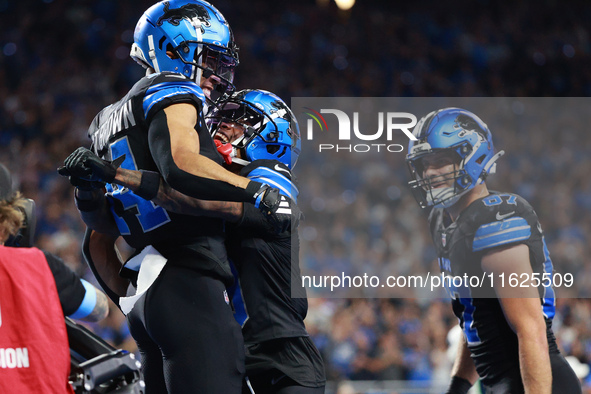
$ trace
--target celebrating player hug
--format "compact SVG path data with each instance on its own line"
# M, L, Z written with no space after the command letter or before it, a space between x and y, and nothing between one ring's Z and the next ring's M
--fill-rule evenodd
M0 1L0 394L374 394L378 393L465 394L579 394L591 392L591 242L591 138L588 132L591 76L588 70L591 3L519 2L427 3L341 0L289 1L168 0Z

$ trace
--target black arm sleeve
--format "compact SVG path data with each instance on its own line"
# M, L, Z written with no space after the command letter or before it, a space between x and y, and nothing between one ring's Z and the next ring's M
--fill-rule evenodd
M195 198L206 200L235 201L238 202L254 202L253 196L261 185L257 182L251 182L245 190L225 182L196 176L182 170L177 166L172 157L170 141L170 133L165 112L162 110L154 115L149 127L149 147L155 162L161 174L169 185L173 188L182 193ZM252 185L254 183L259 185Z
M48 252L44 252L45 256L55 280L59 298L65 316L73 314L78 308L82 302L86 293L84 286L77 275L58 257Z

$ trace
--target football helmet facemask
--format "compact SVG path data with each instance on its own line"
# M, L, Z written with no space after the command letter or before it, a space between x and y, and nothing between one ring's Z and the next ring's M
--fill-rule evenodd
M251 162L260 159L268 159L280 161L291 169L296 163L301 151L301 142L299 128L296 118L284 101L274 94L263 90L251 90L247 89L235 93L215 107L206 118L213 136L219 132L222 123L239 123L244 129L244 134L232 142L233 147L244 152L247 161Z
M447 108L432 112L420 119L413 131L416 141L410 141L408 153L406 159L412 179L409 183L414 196L421 207L425 208L430 206L447 208L453 205L467 192L485 180L488 175L495 172L497 159L504 154L504 150L495 154L491 134L486 124L477 116L471 112L457 108ZM424 173L425 167L423 161L427 158L433 159L436 155L446 156L454 165L454 169L450 172L432 177L425 177ZM445 187L440 187L441 183L451 183L453 180L453 186Z

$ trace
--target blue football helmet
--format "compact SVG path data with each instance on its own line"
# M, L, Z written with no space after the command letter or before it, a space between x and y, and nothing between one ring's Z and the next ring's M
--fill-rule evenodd
M157 72L167 71L180 73L200 84L201 77L208 78L213 74L220 79L219 90L223 93L229 89L233 91L234 68L238 65L238 49L234 41L232 32L224 17L213 5L201 0L169 0L158 2L147 10L138 21L134 34L134 41L130 55L135 61L145 67L151 67ZM167 56L167 51L173 52L174 58Z
M446 108L432 112L420 119L413 131L416 141L410 141L408 153L406 159L412 178L409 184L417 201L422 208L430 206L447 208L453 205L467 192L485 180L488 175L495 172L497 159L504 154L504 150L495 154L491 134L486 124L477 116L471 112L457 108ZM448 152L455 164L454 171L431 178L424 177L424 169L423 160L427 157ZM453 180L453 187L432 187L450 180Z
M301 151L301 142L299 126L293 113L284 101L274 94L264 90L254 90L246 89L235 93L230 96L211 111L206 118L213 136L217 133L222 122L238 123L244 127L244 134L232 143L235 149L243 151L247 161L251 162L260 159L268 159L280 161L291 169L296 163Z

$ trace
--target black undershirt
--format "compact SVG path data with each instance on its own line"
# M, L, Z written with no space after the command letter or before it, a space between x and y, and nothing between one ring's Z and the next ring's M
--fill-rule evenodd
M48 252L44 252L45 256L55 280L59 298L65 316L73 314L80 306L85 296L86 290L77 275L64 263L62 259Z

